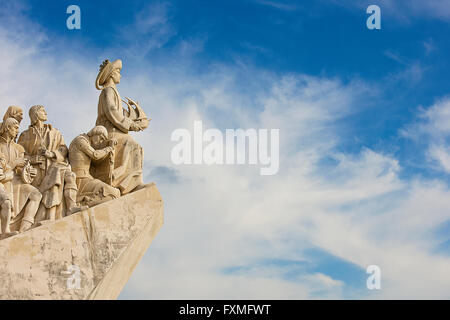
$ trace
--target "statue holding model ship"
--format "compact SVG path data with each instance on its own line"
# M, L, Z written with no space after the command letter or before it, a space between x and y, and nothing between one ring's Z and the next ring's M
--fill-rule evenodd
M97 178L119 189L122 195L144 187L142 175L143 163L143 148L129 135L129 131L142 131L148 127L149 122L143 110L138 103L128 98L125 102L128 106L128 110L123 109L121 105L122 100L116 86L120 81L121 77L122 61L118 60L111 62L105 60L101 66L95 84L97 89L101 90L98 105L98 113L96 125L105 127L108 133L108 138L117 140L117 143L109 165L104 164L96 167L96 172Z

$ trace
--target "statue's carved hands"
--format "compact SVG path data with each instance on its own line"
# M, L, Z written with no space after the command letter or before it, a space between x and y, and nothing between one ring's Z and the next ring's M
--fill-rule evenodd
M12 167L15 168L23 168L27 163L27 162L24 158L20 158L18 159L17 159L13 162Z
M30 175L32 178L36 177L37 173L37 169L31 166L30 165L29 171Z
M108 154L112 154L114 150L114 147L109 146L103 149L105 153L106 152Z
M50 151L48 151L45 147L41 147L38 149L38 153L42 156L47 157L45 158L51 159L55 157L56 156L54 152Z

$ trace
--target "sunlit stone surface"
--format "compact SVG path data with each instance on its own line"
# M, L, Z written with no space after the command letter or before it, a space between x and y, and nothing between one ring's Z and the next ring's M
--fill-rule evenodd
M0 241L0 299L116 299L163 223L163 204L160 194L155 185L152 184L143 189L55 221L50 221L41 226Z

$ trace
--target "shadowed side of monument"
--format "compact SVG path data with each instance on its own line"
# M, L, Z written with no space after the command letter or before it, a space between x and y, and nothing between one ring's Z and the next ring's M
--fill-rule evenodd
M163 223L163 201L155 185L151 184L145 188L55 221L0 241L0 299L116 299Z

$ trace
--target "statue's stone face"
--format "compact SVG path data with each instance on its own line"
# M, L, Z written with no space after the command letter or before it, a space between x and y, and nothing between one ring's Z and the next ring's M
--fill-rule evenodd
M13 117L19 122L21 122L23 119L23 112L19 112Z
M18 135L19 131L19 125L17 124L13 124L15 125L11 125L8 129L8 132L10 136L14 138Z
M93 135L91 138L91 144L94 149L100 149L105 140L103 136L101 135Z
M119 84L120 82L121 77L120 70L121 69L115 69L113 73L112 72L111 76L115 84Z
M43 121L47 121L47 114L45 108L40 108L37 112L37 116L38 120Z

